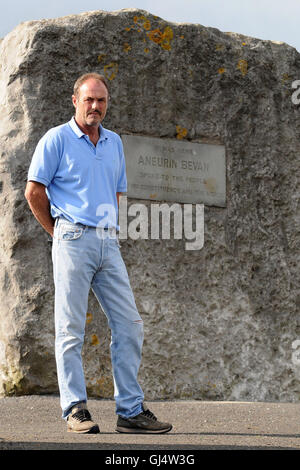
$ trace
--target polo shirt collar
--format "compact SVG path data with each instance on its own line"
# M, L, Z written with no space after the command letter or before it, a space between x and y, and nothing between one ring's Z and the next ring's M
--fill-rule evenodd
M80 138L87 135L79 128L79 127L76 122L74 116L73 116L69 122L69 124L71 128L78 138ZM100 129L100 141L107 140L108 138L108 133L104 127L101 124L99 125Z

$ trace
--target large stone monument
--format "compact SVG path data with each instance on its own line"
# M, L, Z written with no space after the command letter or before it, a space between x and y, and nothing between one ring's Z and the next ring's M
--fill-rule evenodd
M150 150L144 154L126 151L131 186L127 204L143 203L148 208L163 201L185 203L179 192L192 188L190 203L205 203L204 247L198 250L186 250L184 239L123 239L121 250L128 268L139 311L144 321L145 339L140 381L147 399L192 398L196 399L297 401L300 393L300 366L297 354L300 336L299 317L299 274L300 214L299 210L300 146L299 107L292 98L294 80L300 79L300 54L287 44L261 40L198 25L170 23L141 10L130 9L111 13L99 11L52 20L34 21L21 24L1 41L0 98L0 205L0 390L3 395L57 392L54 352L53 291L51 255L51 242L30 212L24 197L28 167L37 141L49 128L70 120L73 113L71 98L73 83L80 74L91 71L103 72L111 85L111 103L104 125L120 134L127 149L147 140ZM86 334L83 356L88 391L91 396L112 398L113 392L109 349L110 335L104 315L91 292L86 322ZM180 166L185 173L180 172L170 152L184 142ZM217 153L194 150L199 144L218 147ZM217 154L219 159L209 174L208 169ZM179 177L177 186L166 185L173 179ZM155 180L158 188L149 189Z

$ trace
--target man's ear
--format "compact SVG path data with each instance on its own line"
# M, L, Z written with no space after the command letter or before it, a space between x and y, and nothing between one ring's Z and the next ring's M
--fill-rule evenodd
M76 110L77 104L77 100L76 95L72 95L72 99L73 105L75 108Z

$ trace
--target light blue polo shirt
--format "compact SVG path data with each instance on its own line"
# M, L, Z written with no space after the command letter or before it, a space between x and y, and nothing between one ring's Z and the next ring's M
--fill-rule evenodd
M34 153L28 173L28 180L39 182L45 185L50 204L52 217L62 216L74 223L80 223L91 226L105 226L117 228L118 210L116 192L127 192L127 184L125 162L122 141L117 134L100 126L100 137L96 146L91 142L88 136L81 131L73 117L69 122L51 129L40 139Z

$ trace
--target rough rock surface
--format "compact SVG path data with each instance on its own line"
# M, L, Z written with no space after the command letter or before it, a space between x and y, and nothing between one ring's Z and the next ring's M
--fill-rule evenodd
M201 251L185 251L184 240L125 240L122 249L145 328L145 341L140 380L148 399L181 398L235 400L265 400L296 401L299 397L300 365L293 358L293 342L300 338L299 317L299 270L300 216L299 212L300 142L299 107L292 102L292 82L300 78L300 54L291 46L220 31L194 24L169 23L144 11L131 9L110 13L99 11L52 20L34 21L21 24L1 41L0 102L0 201L1 207L0 230L0 388L2 394L50 393L57 390L54 351L53 296L51 247L46 234L34 219L24 198L27 171L35 145L43 133L49 128L69 120L73 112L71 97L73 83L79 74L89 71L104 73L110 81L112 100L104 125L120 133L223 143L226 148L227 174L227 208L205 207L205 244ZM109 350L110 334L104 316L91 292L83 354L89 395L112 398L113 390Z

